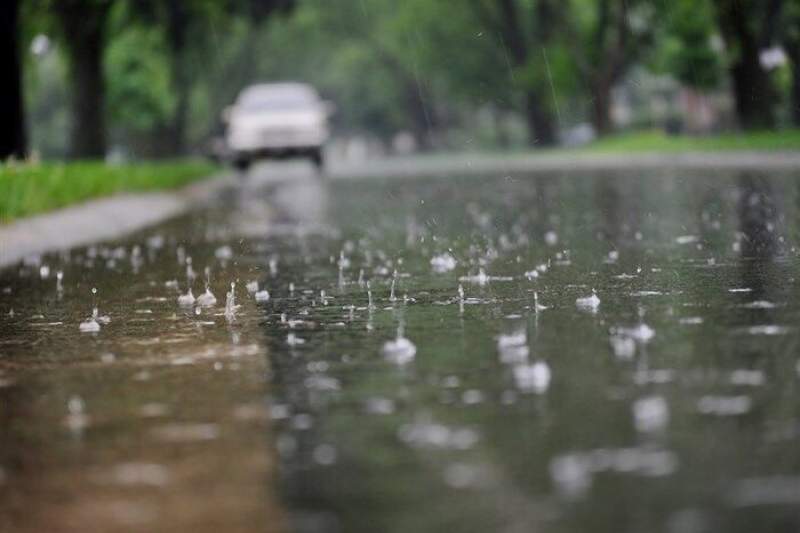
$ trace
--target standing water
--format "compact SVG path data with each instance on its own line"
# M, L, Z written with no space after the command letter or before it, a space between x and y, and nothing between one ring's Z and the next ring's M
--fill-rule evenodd
M269 183L263 191L226 192L217 204L118 242L28 260L0 271L0 408L5 424L0 440L0 530L242 531L385 532L428 531L698 531L794 531L800 528L799 365L800 301L796 278L800 236L800 190L796 176L740 174L579 175L315 182L302 180ZM193 265L210 265L205 292L227 295L225 309L183 302L192 295ZM90 304L113 318L87 334L81 332ZM233 280L247 280L250 297L237 299ZM57 284L41 274L43 265L64 275ZM93 286L103 303L86 299ZM256 297L267 286L269 298Z

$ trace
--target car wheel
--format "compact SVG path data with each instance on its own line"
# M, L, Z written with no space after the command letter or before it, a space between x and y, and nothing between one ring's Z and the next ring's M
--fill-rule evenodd
M251 164L251 160L247 158L242 157L234 160L233 163L234 168L240 172L246 172L249 168Z
M309 156L316 169L318 174L322 176L324 172L324 158L323 153L321 149L316 149L311 151Z

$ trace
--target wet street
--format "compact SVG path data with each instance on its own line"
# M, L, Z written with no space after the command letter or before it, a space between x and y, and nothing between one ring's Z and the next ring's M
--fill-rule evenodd
M630 171L321 180L300 170L260 169L213 204L120 241L34 258L0 271L0 531L385 532L792 532L800 530L800 287L796 279L800 230L800 173Z

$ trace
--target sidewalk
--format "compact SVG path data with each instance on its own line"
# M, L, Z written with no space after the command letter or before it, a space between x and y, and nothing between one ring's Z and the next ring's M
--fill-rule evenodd
M28 256L52 251L65 250L99 241L114 239L178 215L198 204L207 202L221 189L235 182L235 178L229 174L198 182L178 191L136 194L123 194L91 201L45 214L22 219L0 227L0 268L13 264Z

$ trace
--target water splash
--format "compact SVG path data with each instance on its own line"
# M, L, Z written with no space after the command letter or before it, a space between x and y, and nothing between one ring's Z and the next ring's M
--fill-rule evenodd
M395 269L395 273L391 283L391 286L389 300L391 302L395 302L397 299L395 293L395 289L397 273Z
M305 344L305 340L299 337L295 335L295 333L291 332L287 335L286 342L289 346L295 346Z
M433 256L430 260L431 268L437 273L445 273L454 270L457 265L457 261L453 255L448 252Z
M350 267L351 262L350 261L345 255L345 254L344 250L341 250L338 262L338 267L340 271L344 270Z
M596 293L595 289L592 289L592 294L587 297L581 297L577 298L575 302L577 307L581 310L592 312L596 312L599 307L601 302L599 298Z
M649 396L638 399L634 402L633 407L634 424L637 430L643 433L651 433L663 431L666 428L669 421L669 408L665 399L661 396Z
M240 306L235 303L235 282L230 282L231 290L226 294L226 298L225 317L229 322L233 322L236 318L236 314Z
M196 278L196 273L192 267L192 258L187 256L186 259L186 272L187 282L191 285Z
M548 307L543 305L539 304L538 291L534 291L534 302L533 309L535 313L538 313L543 311L549 309Z
M191 286L189 287L187 293L179 295L177 299L178 305L182 307L190 307L194 305L196 300L192 292Z
M397 364L402 365L412 362L414 360L416 352L416 346L408 339L403 336L403 324L398 327L396 339L385 342L381 350L383 357Z
M205 273L206 279L205 288L205 292L199 296L196 300L197 304L202 307L210 307L215 306L217 302L216 298L210 290L210 268L206 266Z
M259 284L257 280L255 280L248 282L245 286L245 287L248 293L253 294L254 294L259 291Z
M477 284L482 286L494 281L513 281L513 278L509 276L488 276L483 268L479 268L479 271L477 275L469 275L460 277L458 281L468 283Z
M551 380L551 371L549 365L542 361L538 361L532 364L521 364L513 366L513 374L515 382L520 391L527 393L542 394L548 390Z
M97 290L94 286L91 291L93 296L93 308L91 317L88 318L79 324L79 331L87 333L94 333L99 332L101 328L101 324L108 324L112 320L106 315L99 315L96 296L97 294Z

